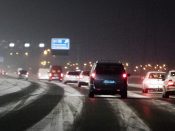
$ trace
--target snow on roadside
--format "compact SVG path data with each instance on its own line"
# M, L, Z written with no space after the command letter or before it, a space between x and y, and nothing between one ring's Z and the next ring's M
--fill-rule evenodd
M0 78L0 96L8 94L15 92L16 92L25 88L31 85L32 84L28 81L21 80L8 78Z
M27 130L30 131L64 131L70 129L73 124L73 123L77 116L78 117L81 112L83 105L83 101L81 97L83 95L75 89L68 85L67 85L60 83L52 82L63 88L65 93L63 98L62 99L58 104L46 117L29 129Z
M129 83L128 86L138 88L142 88L142 84L139 84Z
M126 131L150 131L150 129L144 122L134 111L134 110L129 107L126 103L121 100L117 99L113 100L109 99L108 100L114 110L114 111L116 115L118 119L119 117L120 122L121 130Z

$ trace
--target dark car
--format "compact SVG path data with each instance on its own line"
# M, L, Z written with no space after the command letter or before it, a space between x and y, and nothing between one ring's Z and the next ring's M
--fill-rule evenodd
M18 74L18 79L24 79L28 80L28 76L29 74L27 70L23 70L23 69L19 71Z
M120 94L121 96L121 98L127 98L127 77L130 75L126 73L126 72L123 65L121 63L107 62L96 62L93 66L91 70L90 76L89 91L89 97L94 97L95 94L109 94L113 95L116 94Z

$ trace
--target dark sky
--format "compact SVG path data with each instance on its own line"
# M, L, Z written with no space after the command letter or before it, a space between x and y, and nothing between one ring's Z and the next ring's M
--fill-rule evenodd
M69 60L78 60L83 61L88 60L107 59L127 61L135 63L145 63L149 62L160 63L166 63L175 65L174 59L175 41L175 9L173 0L172 1L164 0L4 0L0 0L0 40L15 41L19 40L22 41L29 41L34 45L38 42L42 41L50 44L50 38L61 38L63 37L70 38L71 42L71 51L69 52L69 56L64 57L60 57L60 59Z

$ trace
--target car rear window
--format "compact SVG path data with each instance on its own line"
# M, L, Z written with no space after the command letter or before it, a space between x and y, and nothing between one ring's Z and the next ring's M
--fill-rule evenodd
M166 74L164 73L150 73L149 78L152 79L162 79L162 76Z
M96 73L99 74L108 74L106 75L110 74L114 74L114 75L123 73L124 69L124 67L120 64L98 64L96 69Z
M79 72L68 72L68 75L79 75L81 73Z
M175 76L175 72L171 72L171 76Z
M83 73L82 74L86 76L89 76L90 72L91 71L83 71Z
M27 74L27 71L26 70L22 70L21 69L20 74Z

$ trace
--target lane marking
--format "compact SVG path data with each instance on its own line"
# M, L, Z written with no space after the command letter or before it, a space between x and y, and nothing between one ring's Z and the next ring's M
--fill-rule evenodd
M145 124L147 123L144 123L142 119L137 116L137 115L134 111L133 109L132 109L125 103L121 100L117 99L113 100L114 99L108 99L108 101L111 105L114 111L117 118L119 118L119 123L121 127L120 129L122 130L131 131L150 131L150 128Z

